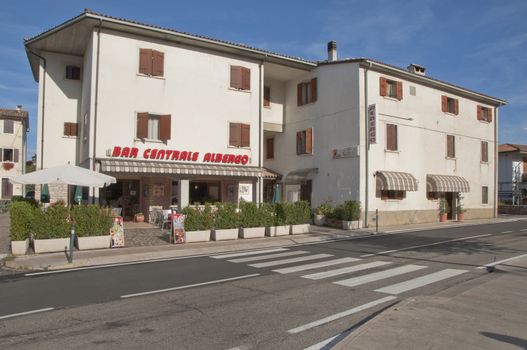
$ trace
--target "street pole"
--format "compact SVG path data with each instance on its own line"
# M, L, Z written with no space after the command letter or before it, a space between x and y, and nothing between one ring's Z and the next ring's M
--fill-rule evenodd
M75 238L76 225L74 224L72 224L70 234L69 250L68 261L70 263L72 263L73 259L74 240Z

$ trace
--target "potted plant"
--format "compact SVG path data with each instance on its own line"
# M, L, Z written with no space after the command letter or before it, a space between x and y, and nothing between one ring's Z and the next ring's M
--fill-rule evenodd
M457 195L456 208L457 216L457 220L461 222L465 221L464 220L464 215L466 211L466 210L463 205L463 199L465 198L460 195L462 194L458 192Z
M311 209L308 201L298 201L288 205L289 208L288 213L288 219L287 223L291 224L291 234L297 234L308 233L310 230L310 226L309 222L311 215Z
M288 205L287 203L278 203L273 205L269 205L268 210L272 211L272 218L270 222L270 226L268 226L266 231L266 235L272 237L277 236L290 235L290 225L286 223L286 209Z
M29 238L31 230L32 217L37 209L35 206L28 202L24 201L16 201L9 207L10 229L11 249L12 255L25 255L29 246Z
M316 208L315 213L314 221L315 225L319 226L323 226L326 225L326 221L327 217L331 215L332 211L334 211L334 208L332 207L327 203L322 204Z
M203 209L194 207L187 207L182 210L182 212L185 216L184 223L186 241L187 243L200 242L205 242L211 240L211 230L213 226L213 216L210 204L206 203Z
M446 201L444 197L440 197L439 200L439 212L440 222L444 222L447 220L447 216Z
M86 206L74 206L71 210L71 216L76 228L76 245L79 250L97 249L110 248L111 240L110 230L113 225L113 219L111 211L111 208L104 208L97 205L88 205Z
M143 213L141 212L134 214L134 221L140 223L140 222L144 222L145 218Z
M239 216L236 210L236 206L232 203L216 203L217 210L214 216L214 229L212 235L212 239L216 241L221 240L228 240L237 239L239 234Z
M33 215L31 227L33 238L33 246L35 253L56 252L65 251L69 249L70 235L70 225L68 221L68 208L63 204L65 203L59 201L49 206L45 211L41 210L36 210Z
M259 208L256 203L252 202L247 202L242 200L240 203L240 223L239 238L260 238L265 236L265 232L264 213L263 209Z
M356 201L345 201L342 205L342 212L341 216L342 224L342 229L348 230L357 229L361 228L362 224L360 220L360 216L361 210L360 202Z

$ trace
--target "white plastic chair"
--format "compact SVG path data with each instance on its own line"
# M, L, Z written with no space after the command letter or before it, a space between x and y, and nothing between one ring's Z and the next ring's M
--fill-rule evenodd
M165 226L168 224L172 225L171 224L171 218L172 210L170 209L164 209L162 212L162 222L161 229L165 229Z

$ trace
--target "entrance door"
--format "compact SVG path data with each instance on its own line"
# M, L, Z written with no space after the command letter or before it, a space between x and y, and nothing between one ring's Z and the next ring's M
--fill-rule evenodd
M303 200L307 201L311 204L312 183L312 180L308 180L303 184L301 184L300 191L300 199Z
M122 194L121 203L123 210L122 216L124 220L132 220L136 213L140 212L140 205L139 180L122 180Z
M454 219L455 205L455 199L456 197L454 192L445 192L445 197L447 214L447 218L448 220L452 220Z

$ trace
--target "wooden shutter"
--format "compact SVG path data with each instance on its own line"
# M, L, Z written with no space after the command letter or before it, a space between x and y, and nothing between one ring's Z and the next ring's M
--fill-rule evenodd
M488 143L484 141L482 141L481 144L481 161L484 162L488 162Z
M146 139L148 136L148 118L149 114L147 113L138 113L137 116L137 130L136 137L139 139Z
M64 125L64 133L63 131L64 136L70 136L70 123L65 122Z
M386 128L387 141L386 146L388 151L389 150L396 151L397 149L397 126L393 124L388 124L386 125L387 129Z
M314 153L313 152L313 141L312 132L312 128L307 128L306 131L306 146L305 153L310 154Z
M478 105L477 106L477 120L482 120L482 106Z
M303 104L302 83L299 83L297 86L297 106L302 106Z
M380 96L386 96L387 94L387 82L386 78L382 77L380 77L379 82L380 92Z
M165 142L171 138L171 115L162 115L160 116L159 129L160 140Z
M241 67L241 89L244 90L250 90L250 72L251 72L249 68Z
M239 123L230 123L229 138L229 145L232 146L239 147L241 144L241 127Z
M442 112L447 112L448 110L448 100L447 96L441 96L441 108Z
M311 78L310 86L311 98L310 102L314 102L317 101L317 78L313 78L312 80Z
M451 135L447 135L447 157L452 158L456 157L455 156L455 140L454 136Z
M19 161L19 149L14 149L13 152L13 161L16 163L20 162Z
M157 51L153 50L152 53L152 75L154 76L158 76L162 77L164 74L164 53L162 52Z
M231 66L230 85L231 88L237 89L241 89L242 87L242 77L241 68L243 67L237 66Z
M454 99L454 114L457 115L459 114L459 101L458 99Z
M266 86L264 86L263 106L268 107L270 106L270 87Z
M152 50L150 49L140 49L139 71L139 73L149 75L153 74L152 73Z
M397 83L396 81L396 93L398 101L403 99L403 83L398 81Z
M0 161L3 161L3 150L4 149L0 148Z
M240 124L241 128L241 146L244 147L250 147L250 125L248 124Z
M78 136L78 123L69 123L70 125L70 136Z
M303 154L302 145L302 133L300 130L296 135L296 154L298 155Z
M492 122L493 118L493 113L491 108L486 109L488 110L487 116L488 116L487 120L490 124Z
M274 138L268 138L266 142L266 159L270 159L274 158Z

